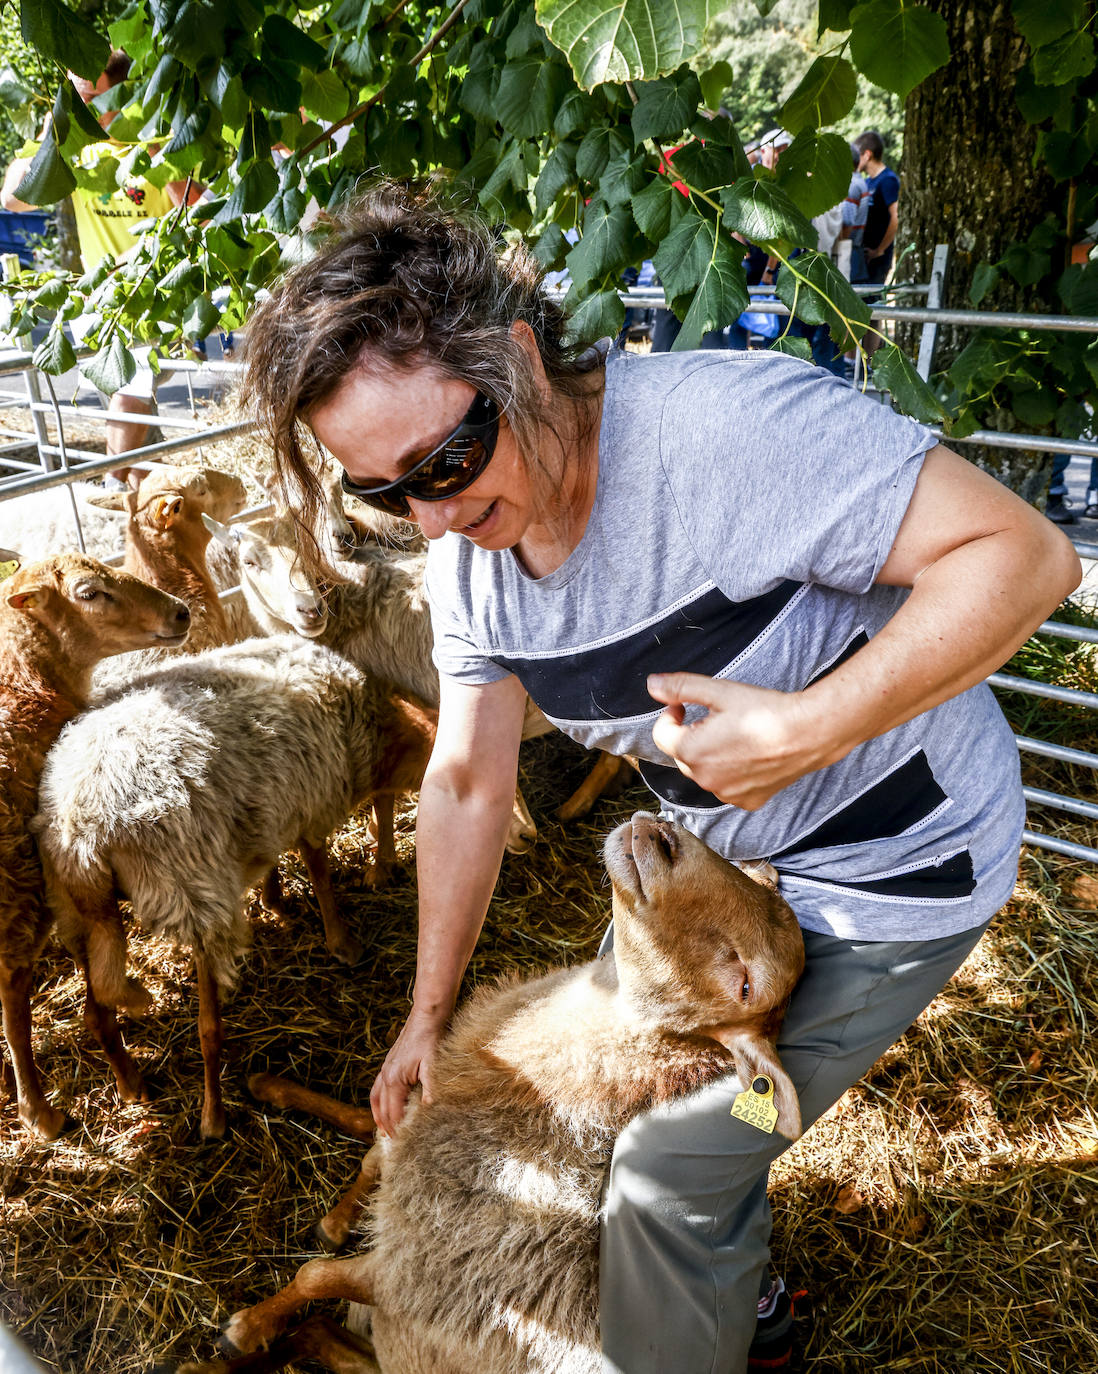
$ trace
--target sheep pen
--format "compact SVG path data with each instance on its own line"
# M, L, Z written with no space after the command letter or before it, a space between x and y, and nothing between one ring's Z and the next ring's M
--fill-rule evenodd
M313 1120L253 1106L243 1088L247 1074L269 1068L360 1104L405 1015L415 961L415 894L410 872L379 893L365 885L370 845L363 816L345 826L332 844L333 877L341 908L366 949L362 963L348 971L328 957L303 867L295 857L281 862L289 916L268 916L253 898L254 946L226 1025L226 1091L231 1133L223 1143L201 1144L191 1107L203 1070L193 1031L193 988L187 953L135 933L131 959L156 999L147 1022L126 1023L127 1043L148 1073L153 1104L122 1106L82 1018L83 982L58 947L43 957L35 1001L36 1052L52 1094L79 1120L74 1132L47 1146L18 1127L13 1101L0 1100L0 1314L50 1371L146 1374L155 1365L208 1355L224 1318L283 1284L315 1249L311 1227L353 1178L363 1147ZM1089 865L1026 849L1014 898L952 983L908 1033L772 1171L775 1269L809 1298L798 1306L803 1368L817 1374L1098 1372L1098 1114L1098 1041L1098 872ZM521 780L540 831L539 844L521 860L505 856L501 879L465 987L517 968L532 972L594 954L610 907L598 850L608 829L651 800L641 785L599 805L584 823L563 827L550 818L591 765L587 754L556 734L525 745ZM1098 752L1098 718L1050 703L1003 697L1015 729ZM1098 651L1074 645L1049 666L1045 641L1020 653L1009 669L1098 691ZM1093 773L1024 755L1026 782L1095 799ZM1037 828L1093 844L1093 826L1048 812L1032 818ZM412 863L414 807L399 812L398 852ZM220 464L228 444L206 455Z

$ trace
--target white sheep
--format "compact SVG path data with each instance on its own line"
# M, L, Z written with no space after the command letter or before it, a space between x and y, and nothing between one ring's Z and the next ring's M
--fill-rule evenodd
M434 737L434 720L330 649L290 636L252 640L169 662L138 675L68 726L51 752L42 776L37 831L50 900L67 944L84 955L93 1000L139 1013L147 1008L148 994L125 975L126 947L117 898L128 896L139 924L193 950L199 990L199 1027L205 1071L202 1135L219 1138L226 1128L219 1079L221 1036L220 992L231 987L250 933L242 910L245 892L271 870L286 849L297 846L304 856L322 912L328 947L336 957L352 963L361 951L335 911L324 841L361 803L418 788ZM130 1095L140 1076L128 1056L111 1058L122 1092Z
M64 1114L47 1102L34 1063L31 1046L30 999L34 965L52 923L43 894L41 869L28 826L35 812L40 776L47 753L65 723L86 705L92 668L101 658L152 644L181 644L191 625L189 611L181 601L82 554L61 554L23 566L0 586L0 983L5 1034L14 1066L19 1115L26 1126L50 1140L63 1128ZM110 1039L110 1026L104 1023L103 1035Z
M793 913L773 888L752 880L672 822L640 812L610 835L604 853L613 884L614 950L600 960L524 982L515 979L476 994L458 1016L433 1065L431 1102L413 1100L393 1137L374 1144L357 1187L376 1185L370 1204L370 1249L345 1260L309 1260L281 1293L232 1317L224 1332L229 1347L268 1355L185 1365L177 1374L275 1370L306 1354L345 1374L593 1374L602 1369L598 1329L599 1212L615 1138L639 1113L734 1073L741 1091L772 1092L778 1131L793 1140L801 1133L797 1095L773 1048L786 1004L804 965L803 943ZM369 1328L370 1343L319 1318L283 1336L292 1317L311 1299L351 1298L351 1328Z

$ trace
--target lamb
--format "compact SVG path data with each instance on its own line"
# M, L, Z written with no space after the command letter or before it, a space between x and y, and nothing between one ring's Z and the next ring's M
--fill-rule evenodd
M683 828L641 811L609 835L604 854L612 881L615 940L612 955L527 982L512 980L476 994L461 1012L435 1059L431 1103L413 1101L393 1137L379 1140L367 1155L357 1192L376 1187L370 1200L372 1248L345 1260L313 1259L275 1296L230 1318L224 1342L237 1351L268 1353L183 1366L177 1374L261 1374L307 1355L344 1374L596 1374L601 1368L598 1334L598 1241L601 1192L615 1139L633 1117L652 1106L734 1072L743 1091L772 1092L779 1131L793 1140L801 1133L797 1095L773 1048L786 1004L804 965L803 943L793 913L777 893L717 856ZM284 1336L291 1319L309 1299L350 1297L352 1327L369 1326L373 1349L359 1336L316 1318Z
M214 469L154 464L131 469L126 489L88 497L91 506L125 513L125 550L123 567L134 575L184 600L191 612L191 631L186 647L191 654L232 641L233 637L207 562L210 533L202 519L204 514L224 521L243 508L247 494L240 478ZM113 671L96 675L97 685L120 680L135 669L157 661L148 654L118 661Z
M126 946L117 897L126 895L141 926L192 948L198 983L200 1037L206 1078L200 1130L204 1138L220 1138L226 1125L220 1087L221 992L233 986L249 934L242 897L294 845L303 853L322 913L328 949L349 964L361 951L335 910L325 848L326 838L360 803L418 787L434 738L434 716L393 696L389 689L329 648L288 636L247 641L146 670L66 728L49 756L41 781L39 814L35 822L49 896L67 945L78 954L87 974L90 1001L139 1014L148 1007L148 994L125 973ZM141 1095L141 1075L118 1039L103 1045L126 1101Z
M55 1138L64 1126L65 1114L47 1102L34 1062L31 1043L30 998L34 965L49 931L52 919L43 894L43 876L28 826L35 812L39 780L48 751L66 723L86 705L92 667L102 658L152 644L179 645L187 638L191 615L182 601L82 554L61 554L20 567L3 585L0 595L0 899L0 991L5 1035L14 1067L19 1118L26 1127L46 1139ZM110 1039L109 1018L102 1033Z

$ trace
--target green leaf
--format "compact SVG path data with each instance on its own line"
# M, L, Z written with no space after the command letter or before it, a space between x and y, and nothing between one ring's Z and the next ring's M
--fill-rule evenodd
M69 109L71 116L71 124L68 139L66 140L67 150L73 152L91 143L102 142L105 133L97 120L76 91L67 77L63 85L69 90Z
M590 90L601 83L646 80L669 74L698 53L710 15L707 0L578 0L535 0L535 15L553 43L565 53L580 87Z
M292 185L280 191L264 208L264 218L268 226L276 233L283 234L295 232L299 227L307 205L306 197L296 185Z
M580 290L589 283L629 265L630 234L633 221L629 208L624 205L609 207L600 199L595 199L587 208L584 215L582 236L566 257L566 265L576 287Z
M278 176L273 166L267 161L256 161L249 166L226 203L211 220L212 224L225 225L239 219L245 214L258 212L268 204L279 190Z
M1091 262L1085 265L1073 264L1062 274L1057 285L1057 293L1070 314L1080 316L1098 316L1098 263Z
M548 61L541 52L521 57L507 63L501 75L495 98L496 117L504 129L518 137L534 137L550 127L559 106L573 86L570 70L558 61Z
M850 13L856 0L819 0L818 19L818 36L829 30L838 33L845 32L850 29Z
M177 155L199 140L210 123L211 109L209 105L203 104L186 116L173 121L173 137L162 150L163 157L169 159Z
M620 129L605 127L591 129L581 142L576 154L576 173L581 180L595 184L599 181L611 160L618 157L628 160L631 152L631 143Z
M636 146L648 138L665 139L678 136L692 121L697 110L701 93L697 78L679 82L669 79L643 83L637 87L638 101L632 110L631 123Z
M261 32L264 44L277 56L297 65L317 71L325 64L327 58L326 49L310 37L300 28L280 14L268 14L263 23Z
M68 196L76 186L76 179L71 169L59 151L51 130L47 130L45 137L26 174L15 189L15 196L27 205L36 206L52 205Z
M608 335L614 338L624 322L624 305L616 290L603 290L581 298L574 285L565 298L564 307L568 313L567 337L571 340L588 343Z
M159 60L142 93L141 100L145 106L151 108L161 99L163 95L175 87L182 76L182 66L172 54L166 52Z
M19 8L22 37L27 45L36 49L44 57L90 80L96 80L105 67L110 50L107 40L81 16L56 0L23 0Z
M725 226L729 231L739 233L749 242L763 246L774 245L784 252L790 247L816 248L818 240L814 227L783 191L771 181L742 177L732 186L720 191L720 198L725 210Z
M304 74L302 84L304 108L310 113L325 121L331 122L342 118L349 108L349 94L343 82L335 71L329 69L314 75L310 73Z
M634 218L641 231L651 240L659 241L666 237L670 229L672 218L673 204L676 200L685 203L681 195L665 176L656 176L641 190L634 195L631 202Z
M33 364L42 371L52 376L59 376L76 366L77 359L71 343L60 327L53 327L33 352Z
M54 277L32 293L31 298L37 307L53 312L61 309L68 299L69 295L69 286L66 280Z
M560 143L552 151L546 161L538 177L535 187L535 204L538 215L544 215L563 190L574 186L576 179L575 167L576 147L572 143Z
M922 5L909 0L870 0L851 10L851 54L859 71L874 83L904 98L931 73L948 62L950 54L945 20Z
M904 412L925 423L936 423L945 418L945 411L929 385L920 377L910 359L893 343L885 343L874 353L872 362L874 383L880 388L891 393L893 399Z
M715 222L700 213L691 205L662 242L653 257L654 267L662 282L668 299L688 295L702 281L715 250L717 229Z
M82 364L83 375L98 389L108 394L113 394L132 380L136 372L136 364L132 354L116 331L107 347Z
M1088 76L1095 68L1095 44L1089 33L1084 31L1070 33L1034 51L1032 60L1034 77L1037 84L1057 86Z
M566 138L579 131L590 129L596 117L595 103L587 93L573 89L564 99L554 119L553 131L559 138Z
M784 104L779 116L780 123L794 135L809 129L817 129L837 122L845 117L853 107L857 96L857 78L853 68L843 57L818 57Z
M696 138L681 147L673 154L671 171L674 178L680 179L691 188L710 193L733 184L744 172L736 156L736 150L715 140L704 144Z
M1054 393L1050 393L1038 388L1024 387L1011 390L1010 408L1018 419L1026 426L1038 428L1051 424L1057 413L1057 400Z
M1062 181L1079 176L1087 169L1093 159L1092 131L1088 123L1073 131L1041 130L1038 135L1038 156L1055 180Z
M226 18L223 7L215 7L198 0L185 0L172 22L161 35L161 42L165 51L170 53L189 69L196 70L207 59L211 52L217 53Z
M849 143L837 134L802 132L782 155L777 168L777 180L779 185L806 217L818 216L845 200L851 180L852 162Z
M699 79L703 105L709 110L716 111L721 107L725 94L733 84L734 76L733 68L728 62L721 60L700 74Z
M1074 89L1071 85L1059 86L1048 86L1035 84L1031 61L1019 72L1014 89L1014 98L1024 118L1031 124L1039 124L1051 119L1058 123L1070 122Z
M543 231L532 248L533 256L546 271L553 270L558 264L562 264L570 246L558 223L550 223Z
M220 312L208 295L204 294L192 298L182 316L182 327L187 336L205 338L212 332L220 317Z
M683 319L682 326L673 346L674 350L696 349L706 333L733 323L750 304L742 263L742 246L719 234L714 250Z
M780 353L799 358L808 362L813 362L812 350L808 339L799 335L781 335L770 346L770 351Z
M999 265L1007 271L1019 285L1024 287L1034 285L1051 270L1051 263L1048 253L1034 251L1024 244L1014 243L1007 248Z
M829 258L816 251L797 257L789 266L783 266L777 275L776 294L792 313L809 325L827 324L838 347L844 351L855 346L871 319L870 309L854 291ZM853 326L849 328L845 320L853 321Z
M1047 0L1012 0L1011 6L1016 26L1029 45L1035 49L1054 41L1070 31L1081 29L1085 21L1084 5L1081 0L1055 0L1055 4Z
M978 306L990 290L997 284L1000 274L997 266L985 263L979 263L975 269L971 286L969 292L969 300L973 306Z

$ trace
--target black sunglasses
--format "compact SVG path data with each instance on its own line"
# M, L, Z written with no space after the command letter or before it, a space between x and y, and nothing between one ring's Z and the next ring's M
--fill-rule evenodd
M462 493L481 476L491 459L497 442L500 413L498 403L478 391L462 422L438 445L397 481L375 485L359 485L344 472L341 481L343 491L386 513L406 518L413 516L407 498L428 501L440 501Z

